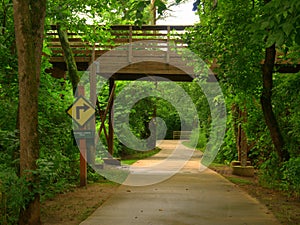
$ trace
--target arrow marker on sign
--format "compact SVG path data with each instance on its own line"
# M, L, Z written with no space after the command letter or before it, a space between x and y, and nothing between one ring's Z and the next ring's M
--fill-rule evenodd
M76 109L76 119L80 119L80 110L84 110L82 111L85 112L90 108L88 105L84 104L83 106L77 106Z
M74 121L81 127L85 125L93 116L95 112L95 110L92 104L86 99L82 96L79 96L72 105L68 108L67 113L68 115L72 117L73 121Z

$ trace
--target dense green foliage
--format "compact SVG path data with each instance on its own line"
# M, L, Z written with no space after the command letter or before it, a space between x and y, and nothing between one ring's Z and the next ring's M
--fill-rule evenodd
M71 120L65 112L73 101L72 88L68 80L56 80L43 71L50 66L47 60L52 53L46 48L48 39L45 39L44 55L39 92L39 124L40 156L37 162L39 170L31 172L39 174L39 184L34 184L36 190L41 194L42 200L49 198L78 184L79 180L79 152L72 134ZM1 62L0 69L0 107L2 114L0 122L0 224L16 224L19 218L19 209L25 206L28 201L32 198L32 194L26 192L27 182L19 177L19 151L18 110L18 84L17 59L15 41L13 17L13 4L11 0L2 0L0 7L0 58ZM92 42L96 36L105 42L109 39L110 34L101 30L95 30L85 24L95 24L104 23L108 25L115 24L139 24L148 23L151 17L150 8L150 1L141 1L137 0L127 1L96 1L92 0L84 1L72 0L68 1L48 1L47 10L46 29L52 24L60 24L66 29L87 34L83 38ZM145 126L140 126L139 121L132 125L136 134L145 135ZM162 1L155 2L159 15L162 15L167 8L166 3ZM98 176L89 169L89 178L95 180ZM118 155L121 147L117 140L115 143L116 155ZM107 96L99 96L105 102Z
M66 190L68 187L76 185L78 181L79 156L77 148L73 144L73 140L71 130L71 122L65 112L67 105L71 104L72 100L72 96L70 86L67 82L54 79L49 74L43 74L40 86L40 108L39 121L40 143L41 148L40 153L40 158L37 163L40 169L36 172L40 175L40 184L38 189L43 199L51 197L57 193ZM6 93L1 95L1 110L8 110L1 119L1 128L0 132L1 136L0 142L1 150L0 173L2 200L0 206L1 210L0 217L0 221L10 224L18 220L18 208L24 205L25 201L30 198L30 194L24 192L25 188L22 188L26 181L19 179L18 156L19 150L17 126L17 109L18 107L17 94L9 89L3 89ZM17 88L16 80L8 85L13 85ZM5 74L1 74L2 79Z
M284 149L291 157L289 161L284 162L280 161L273 145L269 129L266 125L260 102L263 88L261 63L264 59L264 50L276 43L276 49L281 54L283 59L288 59L292 62L299 62L299 38L300 34L299 19L300 5L299 1L280 1L276 0L266 1L229 1L196 1L200 18L200 22L187 36L191 49L210 64L217 63L217 67L213 70L217 75L226 98L227 107L229 113L227 131L223 146L217 157L218 161L228 163L237 159L236 139L237 135L237 127L240 123L246 133L248 146L252 146L247 155L256 167L261 168L261 181L266 184L299 194L299 162L300 149L299 144L299 74L289 74L273 73L273 82L272 109L279 125L279 129L284 139ZM243 119L237 116L237 108L247 113Z
M272 99L273 109L285 142L285 147L291 157L288 161L280 162L274 149L268 128L265 123L259 98L262 90L261 63L264 57L264 49L275 43L277 49L283 53L283 58L293 61L299 60L300 31L300 4L298 0L273 0L266 6L262 0L244 1L219 0L217 5L211 5L212 1L198 1L199 5L198 11L201 21L185 38L191 49L210 65L217 59L218 68L215 70L225 95L228 113L227 129L224 143L215 161L226 163L237 160L238 154L236 146L236 125L241 124L247 135L247 141L251 146L248 157L256 168L261 168L261 182L267 185L279 188L293 194L300 194L300 100L299 96L300 74L287 74L273 73L274 86ZM44 71L49 68L48 57L44 56L39 95L39 121L40 157L37 163L40 182L37 188L44 200L77 185L79 181L79 152L73 138L71 120L65 112L73 100L71 83L67 80L55 79ZM2 112L0 120L0 224L17 224L19 209L32 197L25 187L27 182L19 177L18 96L17 64L11 0L3 0L0 6L0 108ZM150 1L109 1L105 2L89 0L85 1L71 0L67 1L48 1L48 12L47 25L60 22L69 29L87 33L84 38L92 42L98 34L104 41L108 41L111 35L101 30L92 30L86 24L87 20L91 23L107 22L107 25L124 23L133 24L149 23L151 17L149 13ZM129 112L130 129L135 136L142 139L150 135L148 124L155 115L163 119L167 128L166 138L171 140L173 131L182 129L179 114L171 103L159 97L149 97L139 100L132 108L115 115L117 117ZM206 97L196 83L179 83L191 98L198 111L199 127L192 132L191 142L204 150L209 139L211 117ZM116 136L114 156L123 157L134 152L119 142ZM98 98L102 111L108 99L108 85ZM232 106L247 110L247 121L238 118ZM169 5L163 1L155 1L161 17ZM137 87L143 91L157 88L153 81ZM117 94L129 83L117 82ZM165 86L165 95L177 95ZM89 178L93 179L97 177L90 168ZM79 12L89 14L89 19L80 16ZM193 118L188 118L184 123L193 123ZM51 54L45 46L44 53L49 56ZM105 144L103 132L100 139ZM188 114L190 106L185 106ZM126 101L130 102L130 94Z

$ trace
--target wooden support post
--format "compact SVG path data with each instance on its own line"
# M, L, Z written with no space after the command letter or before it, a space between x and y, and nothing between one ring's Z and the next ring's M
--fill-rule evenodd
M248 147L247 138L245 130L241 126L241 146L240 153L241 151L240 158L241 166L245 167L246 166L247 166L248 153L247 151ZM247 113L246 108L245 106L243 110L241 110L241 120L244 125L247 121Z
M81 139L79 140L80 144L79 143L80 147L80 186L83 187L87 185L87 171L86 152L86 141L85 139Z
M157 113L157 99L155 99L153 113L152 120L153 118L154 127L153 134L150 135L153 135L153 140L150 140L154 142L152 144L151 142L151 147L152 145L154 149L156 147L157 131L157 119L156 121ZM155 88L157 91L158 84L156 80L155 83Z
M115 83L114 79L110 78L109 81L109 94L111 97L111 99L109 111L109 133L108 146L108 150L112 157L113 154L114 140L113 121L113 113L114 97Z
M89 74L90 88L90 101L93 106L97 105L96 104L97 97L96 90L96 64L93 63L95 59L95 45L94 43L92 59L93 60L91 65L90 68ZM89 139L88 138L87 149L87 160L91 165L95 165L96 151L96 143L95 136ZM91 119L88 121L87 125L87 129L89 129L94 135L95 133L96 127L95 129L96 124L95 115L93 115Z
M170 27L169 25L167 28L167 48L166 59L166 63L169 64L170 62L170 30L171 32Z
M87 166L86 157L87 157L86 150L86 140L87 139L83 138L79 140L80 156L80 186L83 187L87 185ZM85 95L84 88L83 86L78 86L77 89L77 95L79 96L83 96ZM87 128L84 126L79 130L84 130Z
M129 40L128 51L128 63L131 64L132 62L132 50L133 52L132 47L132 35L133 33L132 26L129 26L129 38L128 42Z
M248 157L247 155L248 151L248 147L247 138L246 134L242 126L242 124L246 123L247 119L247 112L245 106L243 110L238 107L237 106L238 120L237 135L237 141L238 159L239 163L240 161L241 166L247 166L247 161Z

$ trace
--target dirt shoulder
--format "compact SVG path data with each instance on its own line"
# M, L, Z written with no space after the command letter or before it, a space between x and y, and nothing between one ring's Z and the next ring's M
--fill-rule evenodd
M267 188L262 187L259 183L257 176L253 177L243 177L232 175L232 169L228 166L223 166L219 165L217 166L210 166L211 169L217 172L226 178L246 192L250 195L258 200L263 204L267 206L269 210L273 213L280 222L285 225L295 225L300 224L300 198L289 197L288 194L281 191L274 190Z
M119 185L111 182L103 182L99 183L88 184L87 187L78 187L71 191L66 193L60 194L51 199L47 200L41 204L41 214L42 224L47 225L77 225L84 220L102 204L106 200L114 193Z

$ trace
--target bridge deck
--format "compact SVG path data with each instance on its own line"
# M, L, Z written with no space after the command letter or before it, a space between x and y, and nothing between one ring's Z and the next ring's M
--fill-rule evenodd
M192 81L191 76L187 75L186 71L192 69L187 66L183 67L181 58L175 54L170 54L171 48L179 50L188 46L182 41L181 36L189 26L144 26L140 27L136 26L121 25L119 26L112 26L110 32L110 38L104 44L100 41L93 44L83 40L78 34L72 33L69 34L69 40L77 65L79 71L85 71L93 61L93 59L97 59L106 53L110 53L105 58L107 67L115 67L119 64L123 64L127 66L115 72L113 77L117 80L133 80L147 76L160 76L175 81ZM61 76L66 70L66 65L64 61L63 53L56 29L53 27L47 33L50 38L50 42L49 46L52 52L50 61L53 65L53 70L54 76ZM134 44L139 42L147 43L152 42L157 44L152 48L143 46L139 49L137 45L132 49L128 48L129 44ZM174 64L181 64L181 69L177 68ZM116 51L110 51L113 49L119 49ZM120 47L126 45L125 49ZM144 62L140 61L144 58ZM111 71L104 71L108 73Z
M172 54L173 49L178 50L188 47L181 38L189 26L168 26L164 25L158 26L141 26L120 25L118 26L112 26L107 33L108 37L104 42L99 36L99 40L94 43L83 40L82 36L75 33L69 33L69 40L77 65L79 71L86 71L91 63L96 59L104 55L109 52L104 61L107 61L107 66L116 67L120 64L126 65L119 70L114 72L114 78L117 80L134 80L141 77L150 76L160 76L175 81L191 81L193 78L186 73L191 70L190 66L182 65L182 59L176 54ZM52 51L52 55L50 61L53 65L53 69L50 71L54 77L61 77L65 76L66 67L61 46L55 26L52 26L47 33L49 41L49 47ZM276 62L278 71L284 73L294 73L300 71L300 64L296 65L292 65L288 62L278 58ZM121 46L126 46L140 42L150 42L163 43L152 48L148 46L139 48L128 48L120 49ZM110 51L117 48L117 51ZM176 65L180 65L180 70ZM144 58L144 62L140 61Z

